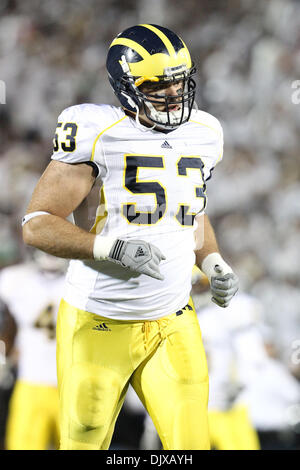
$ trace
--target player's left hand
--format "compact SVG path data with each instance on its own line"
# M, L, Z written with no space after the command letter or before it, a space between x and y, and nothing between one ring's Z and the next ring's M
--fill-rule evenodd
M225 274L225 276L222 272L217 274L211 278L211 283L212 301L219 306L224 308L228 306L232 298L238 290L239 286L239 281L237 275L233 272Z
M233 272L232 268L226 263L218 252L215 252L208 254L202 262L201 268L202 272L206 275L209 280L212 294L212 298L211 300L219 306L224 308L228 306L232 298L236 293L238 291L239 283L237 275Z

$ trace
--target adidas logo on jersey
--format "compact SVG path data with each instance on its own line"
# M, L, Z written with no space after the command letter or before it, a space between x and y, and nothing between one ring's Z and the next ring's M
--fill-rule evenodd
M100 323L100 324L95 326L94 328L93 326L93 330L102 331L111 331L111 329L107 327L108 326L104 323Z
M167 141L163 141L165 142L161 145L161 148L165 148L172 149L172 147Z
M136 250L135 258L142 256L144 256L146 254L143 249L142 247L138 247L137 252Z

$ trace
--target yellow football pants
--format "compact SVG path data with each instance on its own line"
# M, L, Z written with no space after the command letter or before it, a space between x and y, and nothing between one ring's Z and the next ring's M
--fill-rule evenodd
M211 446L219 450L260 450L260 445L258 436L250 421L247 409L244 405L237 405L227 411L209 410L208 416L209 418L209 428L210 432Z
M9 405L9 411L6 435L6 450L48 450L51 444L57 449L59 442L59 406L58 391L56 387L42 385L38 385L21 381L17 381Z
M198 320L191 302L182 310L155 321L118 321L98 316L78 309L62 301L59 309L57 329L57 355L58 381L60 398L61 434L61 449L80 449L93 450L109 448L116 420L124 400L129 383L131 383L152 419L165 449L209 449L209 441L207 411L208 393L208 370Z

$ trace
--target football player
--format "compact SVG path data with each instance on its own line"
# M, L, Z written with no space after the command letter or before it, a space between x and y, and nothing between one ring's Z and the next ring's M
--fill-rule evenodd
M209 425L211 446L219 450L259 450L260 446L258 436L251 421L249 407L246 401L242 399L245 389L250 388L247 384L252 383L257 385L254 378L257 370L261 368L265 354L259 329L261 311L262 307L256 299L244 293L240 293L231 303L226 311L220 311L215 304L207 304L198 310L198 300L200 296L192 293L195 307L201 327L203 340L207 356L210 381L210 386L208 408Z
M5 450L5 443L6 427L8 412L8 407L15 381L16 371L16 356L14 346L17 328L16 323L7 306L2 300L0 295L0 450Z
M57 256L71 259L67 277L67 284L60 307L57 330L58 378L61 408L61 449L108 449L116 420L130 382L154 422L165 449L209 449L207 417L208 379L206 360L197 319L190 297L191 273L195 260L210 280L213 301L225 308L239 287L237 277L220 254L212 226L206 214L206 182L223 154L223 133L219 121L211 115L193 108L196 88L194 77L196 70L185 43L178 35L161 25L141 24L127 29L118 35L110 45L107 57L108 77L121 106L86 104L71 106L60 114L55 135L52 159L37 185L23 220L24 242ZM67 219L72 212L74 217L74 224Z
M59 304L63 290L65 275L65 260L58 258L36 250L33 259L2 269L0 276L0 295L4 300L15 320L17 325L16 349L18 354L18 368L17 379L10 402L6 435L6 450L45 450L53 446L57 448L59 439L59 404L57 387L56 366L55 324Z

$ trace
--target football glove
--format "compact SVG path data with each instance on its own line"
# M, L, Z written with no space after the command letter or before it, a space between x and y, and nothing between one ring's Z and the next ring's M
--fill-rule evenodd
M130 240L128 241L117 239L113 245L107 259L119 264L133 271L144 274L159 280L163 280L164 276L159 272L159 264L161 260L165 260L166 258L156 246L141 240Z
M219 306L224 308L228 306L232 298L236 293L238 291L239 285L238 277L227 264L218 253L212 253L206 257L202 263L202 270L207 276L210 282L210 285L212 296L211 300Z
M226 275L214 276L212 277L211 282L212 301L218 305L224 308L228 306L232 298L238 290L238 284L239 286L238 277L233 273L227 273Z
M166 258L156 246L142 240L129 240L117 239L113 240L107 237L97 235L94 246L94 258L100 260L107 260L116 263L137 273L144 274L159 280L163 280L164 276L159 272L159 263Z

